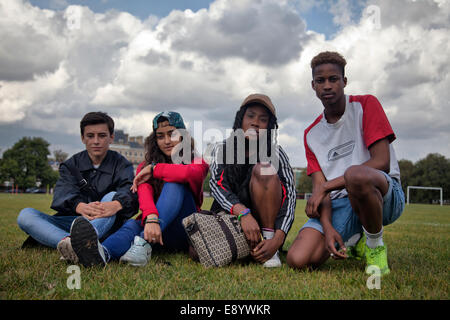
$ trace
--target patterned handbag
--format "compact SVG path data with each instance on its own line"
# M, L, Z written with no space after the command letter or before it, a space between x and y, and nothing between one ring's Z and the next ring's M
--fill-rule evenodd
M250 249L237 217L223 212L215 213L208 211L200 211L189 216L183 219L182 223L187 233L189 240L199 256L200 263L206 267L214 266L219 267L227 265L234 261L247 257L250 253Z

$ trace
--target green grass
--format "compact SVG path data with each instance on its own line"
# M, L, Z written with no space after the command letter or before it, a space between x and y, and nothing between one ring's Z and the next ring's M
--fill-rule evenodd
M67 288L68 264L60 261L56 249L19 249L26 236L18 227L16 221L18 212L25 207L32 207L51 214L49 207L52 197L45 195L16 195L0 194L0 299L187 299L191 300L208 299L269 299L293 300L302 299L449 299L450 223L450 206L409 205L399 220L385 228L384 241L388 245L391 274L381 280L381 289L369 290L366 286L367 277L364 273L364 262L330 260L316 271L298 271L290 269L285 262L287 252L282 252L283 267L276 269L266 269L254 262L240 262L224 268L205 268L182 254L156 253L145 268L137 268L111 263L105 268L81 268L81 290L71 290ZM295 220L284 246L284 250L288 249L302 224L307 220L304 211L305 201L298 201ZM204 208L209 208L212 199L205 199Z

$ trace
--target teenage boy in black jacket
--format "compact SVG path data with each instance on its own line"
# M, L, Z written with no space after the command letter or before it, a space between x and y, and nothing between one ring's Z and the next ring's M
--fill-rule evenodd
M278 251L282 246L294 220L296 201L296 196L294 176L287 156L283 149L276 142L276 131L278 127L275 109L269 97L261 94L252 94L245 99L236 115L232 136L214 146L212 161L210 167L211 173L210 186L214 200L210 211L225 211L238 216L244 233L250 245L252 257L266 267L281 267Z
M59 169L60 177L55 186L53 201L50 207L58 213L52 216L31 208L26 208L21 211L18 217L18 226L30 236L23 245L26 246L38 243L48 247L57 248L64 258L77 262L76 256L71 255L72 250L69 236L71 224L76 217L82 216L89 220L98 232L99 238L103 238L116 230L128 219L137 213L138 207L137 196L130 191L134 177L134 172L132 164L117 152L109 150L109 146L114 140L114 124L113 119L103 112L90 112L84 116L80 123L81 135L82 142L86 145L86 150L76 154L62 164Z

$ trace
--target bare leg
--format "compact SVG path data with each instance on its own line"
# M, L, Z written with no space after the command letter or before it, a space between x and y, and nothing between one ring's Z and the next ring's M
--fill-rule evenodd
M288 251L287 258L287 262L290 267L297 269L312 268L316 268L323 264L329 257L329 253L326 249L325 244L325 239L323 234L315 229L311 228L304 228L299 233Z
M389 186L385 176L380 172L375 169L361 165L356 166L352 166L346 170L344 177L350 201L355 212L358 216L362 224L367 231L371 233L376 233L380 231L382 227L383 196L387 193Z
M267 171L265 166L259 163L254 166L249 186L251 195L252 206L256 213L257 220L259 220L261 227L266 228L274 229L276 218L281 206L282 196L282 190L280 180L274 169L274 174L263 174L268 172ZM261 170L265 170L262 173Z

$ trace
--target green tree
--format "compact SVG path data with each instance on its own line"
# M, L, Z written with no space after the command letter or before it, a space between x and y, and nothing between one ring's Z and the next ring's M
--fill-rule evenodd
M444 156L437 153L432 153L427 155L427 157L418 161L414 165L412 176L409 181L409 185L432 187L443 187L443 198L448 200L450 193L450 160ZM415 202L429 203L433 200L439 199L439 195L438 191L419 190L412 190L410 194L412 201Z
M0 163L0 177L4 180L8 180L12 179L17 186L18 184L20 189L24 190L28 188L36 186L36 182L40 181L42 185L46 186L47 185L53 186L56 182L58 178L58 173L52 170L47 157L50 153L48 149L49 143L40 137L24 137L3 153L3 158Z
M68 157L68 153L64 152L60 149L53 151L54 158L56 162L60 163L64 162L67 158Z
M311 193L312 191L312 181L311 177L307 176L306 171L307 171L306 168L302 168L301 171L300 175L297 179L296 184L297 193L301 194L306 193Z
M412 180L414 172L414 165L412 161L403 159L398 161L401 177L401 182L402 188L406 196L407 187L408 185L412 185Z

